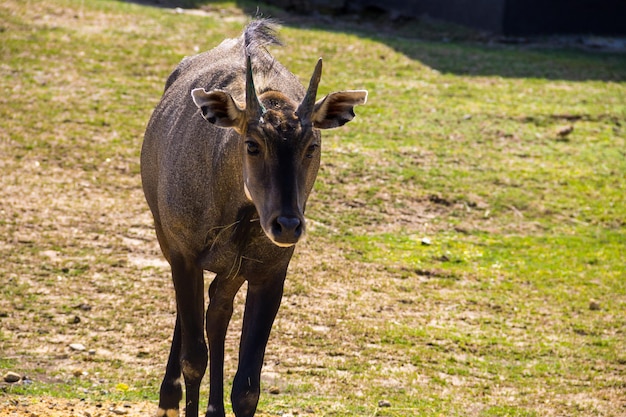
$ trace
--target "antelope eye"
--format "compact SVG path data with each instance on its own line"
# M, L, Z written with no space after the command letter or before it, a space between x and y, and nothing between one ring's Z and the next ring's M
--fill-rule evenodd
M245 142L246 144L247 153L250 155L258 155L260 151L259 149L259 145L255 142L250 140Z
M306 155L307 158L311 158L313 157L313 153L316 151L319 146L320 145L314 144L312 144L307 148Z

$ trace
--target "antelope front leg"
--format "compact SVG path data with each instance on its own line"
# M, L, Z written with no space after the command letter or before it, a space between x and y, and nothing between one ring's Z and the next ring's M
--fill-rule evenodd
M206 314L206 331L209 344L209 353L210 357L209 368L210 379L209 398L206 417L225 417L223 384L224 374L224 348L227 329L233 313L233 298L243 283L243 277L232 278L216 276L209 289L210 302Z
M272 279L267 280L262 284L255 284L249 283L244 316L239 355L239 366L234 380L231 398L234 413L236 417L252 417L256 410L260 393L260 375L267 343L273 323L279 308L282 297L285 275L286 271Z
M166 372L160 388L159 408L156 417L174 417L179 415L179 404L182 398L183 393L180 381L181 373L180 360L181 338L180 318L177 314L175 327L169 357L166 368Z
M189 417L196 417L198 413L199 394L200 384L206 368L208 356L203 330L204 320L204 290L203 271L182 257L172 253L171 258L172 275L176 294L177 313L180 327L180 366L185 382L185 398L186 402L185 415Z

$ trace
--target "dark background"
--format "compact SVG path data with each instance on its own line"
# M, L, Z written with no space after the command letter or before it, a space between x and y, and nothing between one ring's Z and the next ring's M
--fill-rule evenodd
M626 0L383 0L266 0L266 2L287 10L305 13L316 12L335 15L340 14L369 13L385 14L392 20L429 17L447 21L508 36L567 34L626 35Z

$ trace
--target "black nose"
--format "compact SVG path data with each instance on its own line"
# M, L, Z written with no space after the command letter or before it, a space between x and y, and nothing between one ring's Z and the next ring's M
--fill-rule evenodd
M276 240L282 243L295 243L301 237L303 228L301 220L297 217L278 216L272 226L272 231Z

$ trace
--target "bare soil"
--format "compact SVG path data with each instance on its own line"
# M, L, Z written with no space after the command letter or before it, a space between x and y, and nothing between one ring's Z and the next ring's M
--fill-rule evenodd
M153 415L155 410L154 405L149 403L107 402L95 402L47 397L12 397L0 399L0 415L4 417L93 417L126 416L131 417Z

